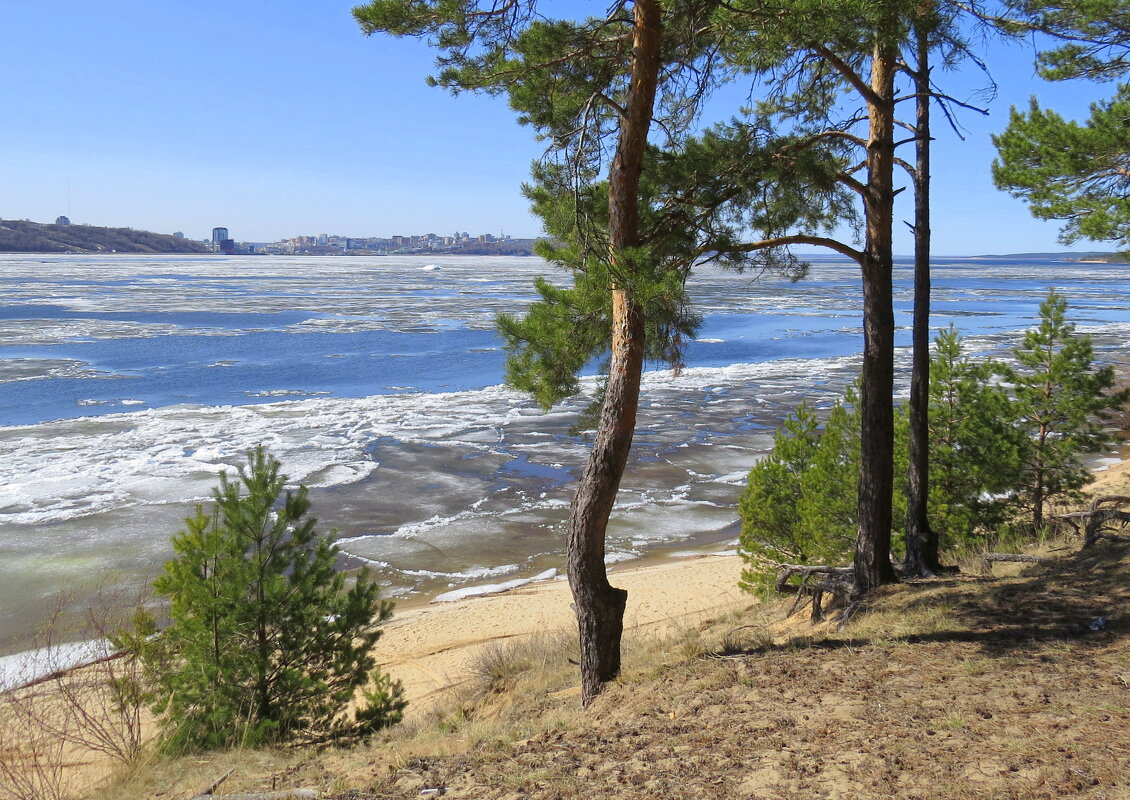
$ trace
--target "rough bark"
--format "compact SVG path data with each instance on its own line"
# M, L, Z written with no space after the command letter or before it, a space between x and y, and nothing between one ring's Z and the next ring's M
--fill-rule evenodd
M928 513L929 481L929 401L930 355L929 346L931 277L930 266L931 243L930 196L931 167L930 88L930 53L928 28L922 23L915 30L917 51L915 80L916 96L916 162L914 175L915 211L915 250L911 385L909 403L909 464L905 570L911 575L930 577L940 571L938 534L930 528ZM931 2L922 5L923 17L929 13Z
M890 561L893 473L893 366L894 344L892 225L894 198L893 182L895 106L894 87L897 48L880 35L872 57L867 155L867 184L864 198L866 222L865 248L862 264L864 307L864 350L861 394L861 463L858 502L858 527L854 568L856 587L861 593L897 579Z
M567 553L568 571L579 627L582 704L586 707L600 691L604 683L615 678L620 672L620 646L627 592L609 584L605 563L605 530L626 464L633 437L645 349L643 309L633 296L630 284L624 280L624 271L630 268L621 255L639 244L638 190L653 109L660 65L661 17L657 0L636 0L634 7L633 54L629 95L621 121L617 150L609 173L610 256L614 278L612 346L607 386L593 447L573 503L568 532Z

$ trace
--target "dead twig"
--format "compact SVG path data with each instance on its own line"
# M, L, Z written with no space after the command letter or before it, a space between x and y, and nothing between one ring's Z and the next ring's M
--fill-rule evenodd
M230 777L236 771L234 766L225 773L206 788L194 796L189 800L201 800L199 799L213 796L216 789Z
M797 594L796 599L789 613L790 615L800 608L807 599L812 603L811 618L813 622L823 621L823 595L827 593L846 602L854 595L855 589L853 568L843 567L780 564L775 587L776 591L783 594ZM788 583L795 575L800 577L800 583ZM818 582L811 580L814 576L823 576Z

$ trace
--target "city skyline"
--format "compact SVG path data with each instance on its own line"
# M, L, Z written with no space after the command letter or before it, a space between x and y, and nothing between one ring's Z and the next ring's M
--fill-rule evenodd
M504 99L465 94L455 97L424 85L435 55L422 42L363 36L350 15L351 4L326 1L273 4L251 0L234 7L211 0L150 4L124 2L104 7L63 0L57 4L17 4L7 9L0 37L0 66L17 89L15 111L0 120L0 163L8 189L0 200L0 217L51 220L64 215L77 223L172 232L203 240L220 221L241 241L274 242L300 231L379 231L504 230L516 238L534 238L543 232L520 191L531 161L543 153L531 130L518 126ZM958 99L986 105L991 114L961 113L964 142L938 119L934 162L935 252L945 255L1060 250L1057 223L1033 220L1024 204L993 188L988 168L995 153L988 136L1006 127L1009 105L1025 105L1031 93L1069 118L1085 118L1089 102L1108 96L1111 86L1084 83L1048 84L1034 78L1031 48L993 42L982 49L1000 91L991 103L977 97L986 80L975 67L939 75L939 83ZM725 119L747 99L748 87L730 86L717 93L708 105L705 121ZM896 222L896 253L911 252L906 192ZM1113 245L1079 242L1075 250L1113 249Z

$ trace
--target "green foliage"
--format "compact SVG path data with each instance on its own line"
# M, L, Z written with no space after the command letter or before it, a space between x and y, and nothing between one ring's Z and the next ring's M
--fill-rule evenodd
M1049 80L1062 80L1081 77L1101 81L1115 79L1130 70L1130 11L1124 0L1026 0L1017 9L1023 14L1028 27L1047 33L1063 43L1053 49L1041 52L1038 57L1041 75Z
M1032 528L1038 532L1043 526L1045 505L1050 499L1076 497L1079 489L1089 480L1090 474L1080 461L1080 454L1095 451L1117 440L1117 436L1102 424L1130 398L1129 390L1111 391L1115 381L1113 367L1094 365L1092 338L1075 334L1075 325L1066 321L1066 298L1052 290L1040 307L1040 324L1026 333L1020 346L1012 351L1018 366L1007 371L1006 378L1013 385L1012 418L1026 436L1021 473L1020 496L1030 509Z
M573 274L573 288L560 289L540 279L536 286L541 299L529 307L523 319L501 314L497 321L508 348L507 381L547 407L577 391L576 375L585 365L600 361L610 346L612 286L627 289L644 313L648 359L680 368L683 342L693 337L701 320L691 309L684 285L694 266L713 261L730 268L771 270L795 280L805 275L806 266L781 249L749 251L743 238L752 228L766 235L798 225L809 231L826 231L851 212L834 176L838 163L821 150L794 147L793 139L772 137L749 125L718 126L674 149L649 148L639 189L639 247L618 253L615 268L609 256L608 183L594 180L577 187L571 169L537 164L525 191L552 240L540 244L539 254Z
M158 593L169 600L170 625L158 635L151 619L139 618L131 643L144 659L169 750L180 751L273 743L299 738L316 739L364 731L398 721L403 706L397 686L378 676L370 653L381 632L374 626L391 615L391 603L377 600L378 587L363 571L347 589L344 575L334 569L338 548L315 530L316 520L306 516L310 506L305 487L283 493L286 480L276 460L260 447L250 453L236 480L221 473L211 514L200 508L186 522L186 530L173 538L174 556L154 583ZM358 727L347 724L342 712L373 673L376 683L370 706L358 712Z
M1078 336L1065 318L1067 301L1053 290L1040 308L1040 326L1027 332L1020 346L1014 349L1015 369L990 359L972 360L966 356L962 339L954 327L938 332L930 370L929 409L931 478L928 505L930 524L946 547L959 550L980 549L1004 536L1016 535L1011 526L1019 507L1031 510L1031 534L1042 527L1044 503L1053 498L1071 496L1091 478L1078 457L1115 441L1102 422L1130 399L1130 390L1113 391L1113 368L1095 366L1090 336ZM855 530L855 495L859 472L859 420L854 389L832 409L824 426L805 404L775 434L773 450L752 469L738 508L742 519L741 552L747 564L739 584L748 591L760 592L771 586L779 563L840 564L850 557ZM905 474L907 461L907 419L901 412L896 419L896 474ZM896 485L892 500L894 520L903 520L907 486Z
M1004 522L1011 508L1012 494L1019 480L1021 454L1025 446L1024 432L1014 424L1009 395L993 378L1003 367L988 360L974 361L965 356L963 340L953 325L937 334L930 373L929 402L930 458L930 494L928 505L930 524L951 547L982 540Z
M833 406L822 428L814 411L804 403L776 434L772 451L751 470L747 486L738 503L742 522L740 549L746 565L739 584L748 591L761 592L773 583L778 563L840 563L850 559L856 534L857 490L859 471L859 417L854 392Z
M1130 86L1122 84L1110 101L1092 104L1090 118L1083 124L1067 121L1053 111L1041 109L1034 96L1026 115L1012 108L1008 129L993 139L1000 153L992 168L997 186L1028 202L1034 217L1066 221L1060 237L1066 244L1080 239L1130 241L1130 202L1127 198L1127 178L1130 135L1126 121L1130 112ZM1039 53L1040 74L1049 81L1084 78L1100 81L1116 80L1130 72L1130 10L1123 0L1024 0L1016 9L1026 28L1048 33L1059 46Z
M1028 202L1033 215L1039 218L1065 220L1060 239L1068 244L1079 239L1130 241L1130 201L1127 197L1127 174L1130 164L1130 85L1121 85L1111 101L1092 104L1090 118L1083 124L1066 120L1054 111L1042 109L1034 97L1026 114L1012 109L1008 126L1002 134L993 137L1000 156L992 163L995 185Z
M375 669L371 674L369 684L362 691L363 703L355 710L356 732L363 738L400 721L408 704L404 696L404 690L401 682Z

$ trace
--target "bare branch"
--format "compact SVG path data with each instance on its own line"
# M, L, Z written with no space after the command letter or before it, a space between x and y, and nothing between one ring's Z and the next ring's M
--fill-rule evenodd
M749 243L733 248L733 252L752 252L791 245L804 244L822 247L836 251L860 263L865 259L863 253L838 240L830 238L804 234L796 234L769 238L757 242Z
M860 75L848 64L835 53L823 44L816 43L810 46L816 52L832 66L870 105L881 104L882 99Z

